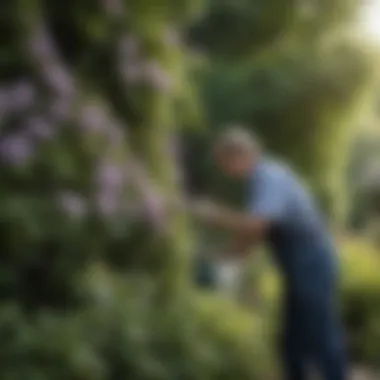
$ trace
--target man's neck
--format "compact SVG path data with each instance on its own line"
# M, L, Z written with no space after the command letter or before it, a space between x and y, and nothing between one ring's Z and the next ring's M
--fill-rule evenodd
M261 165L265 160L265 157L264 157L260 155L255 155L254 159L253 157L252 163L246 173L246 179L250 179L257 171Z

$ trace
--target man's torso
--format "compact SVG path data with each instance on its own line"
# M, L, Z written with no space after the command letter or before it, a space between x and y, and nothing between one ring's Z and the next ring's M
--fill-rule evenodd
M335 252L330 235L312 197L293 172L286 167L276 162L264 160L257 165L252 177L251 192L251 212L267 210L268 215L276 215L275 216L267 241L273 253L274 258L283 274L289 288L300 290L319 287L334 277L335 271ZM265 182L269 183L267 189L261 185ZM262 202L261 208L257 203ZM274 210L271 214L268 210Z

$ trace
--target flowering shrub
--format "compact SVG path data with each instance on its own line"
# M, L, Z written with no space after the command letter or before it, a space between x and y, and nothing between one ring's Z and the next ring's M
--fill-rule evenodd
M2 126L0 133L0 161L3 183L0 196L1 210L1 231L8 258L4 260L4 267L11 265L21 283L33 266L33 277L47 279L47 273L57 280L62 277L72 284L75 270L80 272L91 260L103 259L118 266L122 263L132 269L131 261L147 261L164 241L156 235L167 234L170 223L165 205L165 193L176 190L174 157L164 145L175 135L175 120L169 116L175 111L173 100L183 101L185 96L180 89L178 77L183 76L180 61L183 55L180 40L169 16L166 24L154 36L131 21L138 17L144 26L144 12L133 2L126 7L123 1L108 1L78 4L72 2L63 8L56 2L33 1L27 4L20 1L15 5L7 4L11 16L7 23L13 46L9 46L10 62L7 68L11 74L3 79L0 91ZM58 286L49 286L51 292Z
M176 133L176 103L185 103L186 95L179 84L186 76L181 64L183 53L171 24L177 15L169 14L164 24L159 13L157 23L135 2L116 1L68 3L18 0L4 3L8 16L4 26L10 42L6 47L8 57L2 62L0 94L0 166L2 181L0 192L0 239L3 251L0 260L1 321L0 332L7 342L7 348L1 352L8 364L0 370L2 379L116 379L139 374L148 378L153 376L150 368L153 358L142 355L129 333L138 334L129 324L134 317L134 301L140 302L138 318L141 323L153 317L158 302L146 305L143 298L117 297L118 290L111 284L118 271L127 278L154 272L155 298L160 294L169 303L171 295L182 289L177 285L185 281L187 239L184 218L180 211L168 212L167 195L179 191L179 182L171 142ZM96 265L107 267L106 279L87 282L86 278L94 276ZM144 280L133 288L137 296L149 281ZM158 26L151 36L150 26ZM132 348L137 354L129 359Z

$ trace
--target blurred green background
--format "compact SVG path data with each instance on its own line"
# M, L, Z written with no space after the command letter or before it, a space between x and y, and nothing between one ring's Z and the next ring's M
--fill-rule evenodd
M314 193L334 233L342 262L341 303L351 361L375 368L380 361L380 82L378 74L380 43L380 6L375 2L365 5L357 0L49 0L4 0L1 5L0 94L0 246L0 334L2 338L0 375L2 380L182 380L279 379L275 348L281 282L267 256L258 252L249 259L241 280L241 297L230 297L213 282L210 254L225 238L198 225L182 211L169 209L167 201L205 194L239 208L244 202L244 184L228 181L215 171L209 159L209 147L216 133L228 123L242 123L259 135L268 151L291 164Z

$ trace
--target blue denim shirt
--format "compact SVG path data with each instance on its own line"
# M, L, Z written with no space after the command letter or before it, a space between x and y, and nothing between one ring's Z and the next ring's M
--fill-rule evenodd
M285 278L288 289L298 292L306 292L311 289L322 289L324 284L331 283L336 272L335 252L330 234L318 209L311 195L294 173L283 164L263 158L255 167L250 180L249 197L249 211L255 216L271 222L271 226L267 242L280 269Z

